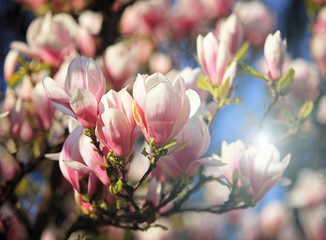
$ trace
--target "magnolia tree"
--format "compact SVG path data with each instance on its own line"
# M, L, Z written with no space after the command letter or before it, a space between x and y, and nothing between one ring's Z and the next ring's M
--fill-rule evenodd
M306 7L314 24L310 47L315 63L289 55L287 39L276 24L275 14L261 1L209 1L203 0L149 1L38 1L15 1L36 15L26 32L26 42L13 41L4 63L4 78L7 84L1 104L0 127L1 146L0 171L0 235L9 239L81 239L85 237L102 237L106 239L180 238L211 239L226 237L220 225L224 218L217 215L232 217L244 239L256 239L260 238L325 239L326 198L324 167L323 161L313 162L314 156L302 153L312 138L323 146L325 117L322 76L325 72L325 11L322 1L308 1ZM247 103L236 94L244 86L239 79L245 79L250 84L262 84L267 98L259 100L264 112L261 116L254 115L254 123L235 139L229 140L227 128L223 133L220 144L213 136L219 117L225 115L225 108L242 108ZM266 205L259 215L250 215L248 210L233 211L255 207L278 182L288 186L287 200ZM266 128L274 128L273 138L267 144L259 140ZM283 176L290 163L300 175ZM174 224L183 224L183 233L175 233ZM324 147L320 146L309 151L322 153ZM246 119L231 119L233 125ZM199 228L201 220L206 224L208 218L211 223ZM292 139L303 144L292 145ZM181 216L186 216L188 220L181 221ZM249 221L257 227L249 226ZM293 215L293 210L300 214Z

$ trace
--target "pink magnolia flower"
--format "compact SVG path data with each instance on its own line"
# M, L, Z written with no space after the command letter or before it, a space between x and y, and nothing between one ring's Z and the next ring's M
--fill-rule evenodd
M258 202L275 184L281 180L283 172L284 172L290 161L290 153L282 160L280 159L280 155L277 149L272 145L267 145L259 148L249 147L244 153L241 158L239 165L239 172L241 181L243 186L250 185L249 191L253 196L255 201Z
M227 18L222 20L217 23L215 31L215 35L224 40L227 44L229 48L231 55L234 55L238 50L243 43L244 36L243 27L241 22L238 16L234 13Z
M94 36L91 35L87 30L83 28L78 25L76 28L77 33L76 31L75 43L76 47L81 50L82 55L86 56L87 57L94 57L96 52L96 45Z
M15 72L17 67L18 61L19 52L17 50L11 49L8 53L5 60L4 65L4 70L3 68L5 80L8 82L12 76L13 76Z
M80 153L81 155L84 160L85 164L91 169L96 177L105 185L109 185L110 183L110 179L108 178L103 157L96 151L94 150L95 146L91 143L91 139L85 135L81 135L79 139L79 144L78 142ZM107 156L109 152L109 150L102 144L100 144L101 151Z
M231 10L234 4L234 0L200 0L200 1L204 7L204 9L205 17L209 20L221 18L227 16Z
M326 7L322 7L318 13L315 25L313 27L313 33L316 34L325 35L326 33Z
M55 67L59 67L60 64L66 55L75 56L76 54L75 40L77 24L73 18L69 15L63 13L53 16L49 13L43 17L39 17L34 20L29 27L27 31L27 44L20 42L14 42L11 44L11 48L15 49L27 56L30 57L39 59L44 62L48 62L52 63Z
M221 151L221 156L217 158L219 159L225 163L226 165L223 166L219 168L221 172L227 179L231 184L232 182L232 176L234 171L239 168L239 164L242 156L245 152L246 148L245 144L242 141L238 140L235 142L231 142L233 143L228 144L224 141L222 142Z
M83 127L88 128L95 127L98 113L98 104L106 89L105 79L98 65L91 59L87 59L83 57L76 57L69 66L65 83L65 91L52 79L48 77L43 77L43 85L48 96L51 100L54 106L64 113L77 119Z
M168 156L166 156L159 160L157 164L157 168L154 169L153 174L154 176L158 177L160 181L165 182L167 175L175 178L180 176L180 174L188 176L192 176L197 169L201 165L208 165L217 166L221 162L208 158L202 158L206 152L208 148L210 141L210 137L209 130L207 125L198 114L191 117L176 137L177 141L177 146L186 142L188 144L183 148ZM175 147L171 148L172 151Z
M121 33L124 35L129 35L133 34L149 36L153 38L156 41L161 41L169 31L169 25L168 21L166 17L168 10L168 2L165 0L149 0L145 2L143 1L138 1L132 5L128 6L123 13L121 17L120 25Z
M25 107L23 103L21 98L18 98L14 106L11 110L9 116L9 117L11 125L10 131L11 129L11 137L14 139L18 140L29 141L35 138L36 134L36 133L32 127L28 116L28 111Z
M214 34L210 32L204 38L201 34L197 38L197 53L198 59L201 65L205 72L210 78L213 84L217 86L221 86L229 77L229 85L231 88L236 72L237 65L236 61L232 61L232 63L230 63L231 60L231 55L227 44L224 40L218 39L214 36Z
M51 103L50 99L48 98L43 86L41 82L40 82L35 85L35 86L32 92L31 100L33 104L34 111L39 123L39 127L44 131L48 131L51 127L54 116L54 113L55 109Z
M286 40L282 40L280 31L276 31L273 35L271 34L270 33L266 39L264 47L264 55L269 75L273 80L277 80L278 79L282 76L282 72L284 61L286 56L287 46Z
M320 171L311 169L302 169L299 173L296 182L294 186L291 190L289 196L289 201L291 205L298 208L307 207L315 207L323 203L326 199L326 190L324 187L326 183L326 177L324 173Z
M61 171L63 175L66 179L73 187L78 192L83 194L88 193L90 197L95 194L97 190L98 180L93 173L95 172L86 165L82 156L81 155L79 145L79 140L83 134L83 127L78 127L73 130L66 140L61 151L59 159L59 166Z
M136 127L135 119L134 121L132 110L133 99L126 89L122 89L121 91L117 92L110 90L107 94L102 97L100 104L99 115L96 126L96 135L99 140L110 150L114 152L118 156L124 157L129 155L134 144L140 133L139 129L134 127Z
M238 184L240 186L245 186L249 185L249 193L253 195L255 202L259 201L276 183L280 181L283 173L290 161L290 153L282 160L280 160L280 155L277 149L272 145L266 145L259 148L252 146L246 147L242 141L239 140L230 144L222 143L221 157L217 156L217 159L222 161L227 165L220 167L221 173L227 178L230 183L232 183L232 176L235 170L239 171L240 178Z
M129 49L127 45L121 42L107 47L103 55L103 69L104 73L108 80L114 90L118 91L120 90L132 81L135 76L138 65L137 60L137 54L133 49Z
M176 38L180 37L184 37L185 35L190 33L201 25L202 25L204 21L206 16L205 14L205 10L203 5L200 1L196 0L178 0L174 6L173 4L173 9L169 13L169 18L168 16L173 33Z
M149 69L151 73L160 72L160 73L165 74L172 69L173 63L172 64L172 59L167 55L163 53L157 52L150 57L149 64Z
M293 220L291 214L291 213L287 207L283 203L279 202L270 202L263 208L260 214L259 221L261 230L264 237L277 239L282 234L280 233L286 229L284 228L289 228Z
M319 94L320 76L319 70L316 64L305 60L301 58L298 58L289 63L289 67L293 68L295 71L294 81L292 87L291 92L296 98L301 99L306 101L311 99L312 101L316 100Z
M311 39L310 45L311 53L314 59L318 65L321 72L325 75L326 73L326 34L314 34Z
M103 16L101 12L96 12L89 10L85 10L79 15L78 20L79 23L81 27L88 31L89 33L93 35L97 35L100 33L102 26L103 20Z
M251 45L255 47L260 47L263 45L268 34L274 30L276 23L275 17L272 13L262 1L256 1L244 2L243 1L239 2L235 5L233 10L237 15L242 23L243 23L245 40L250 42Z
M135 83L133 89L134 104L133 105L133 113L136 123L140 128L144 135L146 140L149 141L153 136L155 145L161 146L172 140L177 135L188 120L190 113L190 98L191 94L195 94L199 100L199 96L192 91L185 89L185 84L183 78L179 75L172 83L162 74L156 73L149 76L145 75L138 75Z
M166 76L170 79L174 79L179 75L181 75L185 82L186 88L187 89L191 89L195 91L199 95L202 105L204 105L207 101L210 96L209 92L206 91L198 87L198 80L201 75L203 75L203 70L202 72L201 68L197 68L193 69L189 67L186 67L180 71L174 69L167 73Z

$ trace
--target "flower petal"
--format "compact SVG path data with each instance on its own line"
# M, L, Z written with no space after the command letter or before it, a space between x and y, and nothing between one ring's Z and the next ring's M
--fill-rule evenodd
M97 103L96 99L93 94L86 89L82 88L78 88L75 92L70 101L70 105L77 117L77 119L83 127L88 128L90 128L95 127L97 118Z

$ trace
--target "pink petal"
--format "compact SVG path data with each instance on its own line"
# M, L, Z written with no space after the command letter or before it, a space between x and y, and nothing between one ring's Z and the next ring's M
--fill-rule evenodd
M217 60L219 57L219 53L218 44L217 40L213 34L213 33L209 32L203 40L203 53L205 58L206 66L204 69L209 76L213 81L217 78L216 68L217 64Z
M72 96L77 88L86 88L86 71L87 59L84 57L77 57L73 59L68 68L68 70L65 83L65 87L67 92L69 96Z
M97 118L97 103L96 99L93 94L86 89L82 88L78 88L75 92L70 101L70 105L77 117L77 119L83 127L88 128L90 128L95 127Z
M179 116L181 108L180 96L178 92L176 92L172 86L163 82L160 82L153 88L147 93L145 101L144 112L146 120L147 125L147 129L149 136L154 137L154 142L159 145L166 143ZM187 118L188 120L189 113Z
M76 117L72 110L70 106L70 98L64 90L62 90L60 86L52 79L47 76L43 78L42 82L45 90L48 96L52 102L54 106L65 114L66 114L72 117L76 118Z
M104 76L101 70L98 65L97 65L93 59L88 59L87 65L86 68L86 88L94 95L97 100L97 102L99 102L106 91L106 84Z
M94 151L95 147L91 142L90 138L84 135L82 135L79 140L79 146L80 152L87 165L88 166L92 169L93 169L94 173L104 185L108 185L110 182L106 173L105 167L101 165L104 165L104 161L103 159L98 152Z
M105 126L105 130L107 131L108 138L109 138L111 142L111 146L108 147L117 155L120 156L127 156L130 152L131 147L130 145L132 129L131 129L128 121L125 115L120 111L116 109L112 108L110 108L104 113L103 113L101 117L103 122Z
M78 26L77 29L76 43L79 48L80 49L82 54L88 57L93 57L95 56L96 48L95 40L93 36L87 31L83 28Z

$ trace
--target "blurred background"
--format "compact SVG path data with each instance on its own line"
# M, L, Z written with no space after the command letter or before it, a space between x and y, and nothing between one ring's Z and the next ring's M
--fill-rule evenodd
M156 227L146 232L127 233L122 230L108 227L100 229L99 239L147 239L326 239L326 179L325 175L326 131L325 81L326 37L326 14L320 14L326 2L322 0L267 0L263 1L211 0L160 0L156 1L112 0L75 0L68 2L61 0L0 0L0 54L1 100L4 101L8 82L5 78L4 67L6 57L14 40L31 44L26 36L29 27L33 20L51 11L53 15L66 12L87 29L95 27L96 17L92 15L84 24L79 17L86 9L101 14L101 26L99 32L91 33L93 48L79 43L80 54L95 58L112 79L117 75L122 76L118 69L122 66L124 72L129 72L125 78L126 83L138 73L151 73L158 72L167 73L173 69L180 71L186 67L195 68L199 67L196 57L196 38L198 34L217 33L221 21L235 12L243 24L244 37L242 43L249 41L251 45L244 60L247 64L264 73L263 47L268 34L280 30L282 38L286 39L288 55L287 66L293 67L296 72L295 82L290 93L276 104L264 122L263 128L254 139L254 144L273 143L279 150L282 157L291 152L291 161L285 173L291 184L277 185L253 208L233 211L218 216L206 213L193 213L174 216L170 219L161 219L160 223L168 227L168 232ZM1 153L1 180L0 239L62 239L76 218L73 194L69 185L62 177L56 162L46 160L31 162L28 155L30 151L22 148L18 155L20 159L17 167L9 166ZM270 87L262 80L250 76L239 68L235 82L234 95L242 100L239 104L231 104L221 109L210 128L211 142L206 155L220 154L222 141L231 142L238 140L249 141L257 129L265 113L266 106L272 101ZM280 122L287 123L291 121L289 114L295 117L306 100L314 101L314 108L310 116L298 129L294 129L286 138L282 139L289 126ZM190 201L193 205L206 201L219 202L225 198L225 191L218 185L211 184L194 196ZM119 57L126 58L127 53L121 51L112 57L107 49L122 42L127 52L134 54L118 66L107 66L110 61L119 61ZM8 168L21 170L13 173L14 177L5 177L5 173ZM62 145L62 140L56 146L48 149L57 153ZM58 71L59 67L55 70L51 69L53 76ZM89 226L90 231L94 231L94 226ZM111 67L117 71L110 72ZM112 86L117 87L113 81Z

